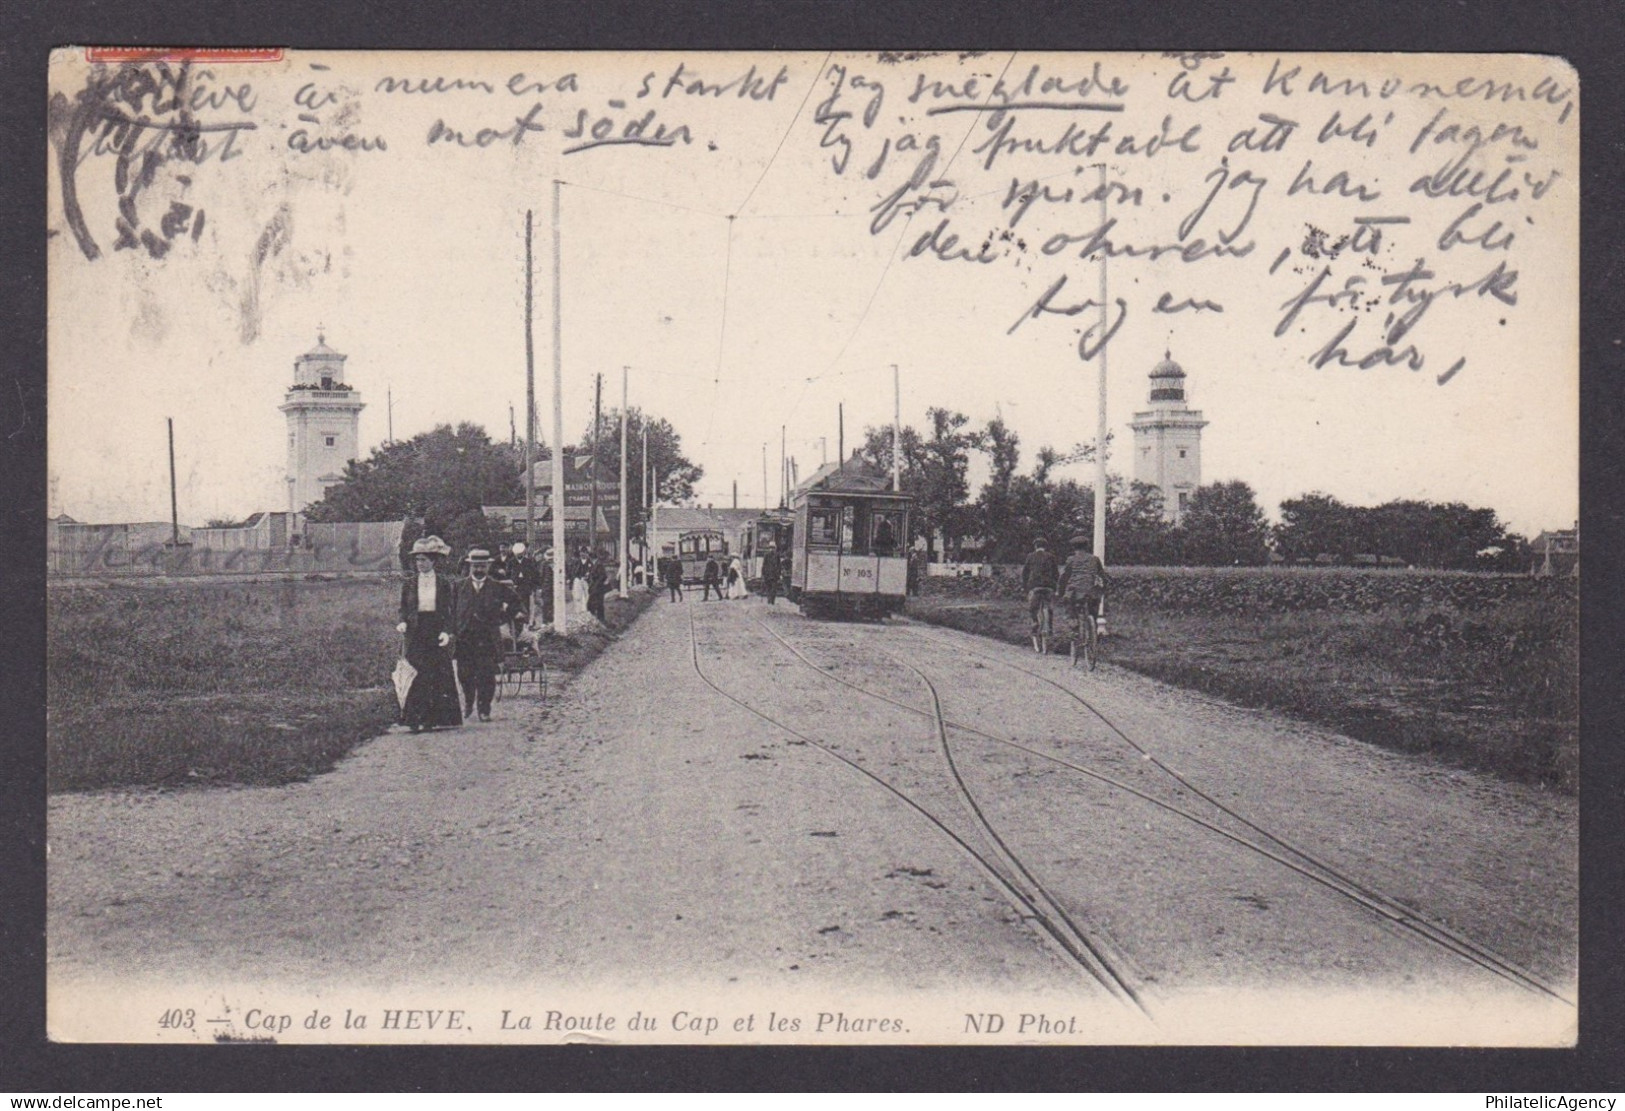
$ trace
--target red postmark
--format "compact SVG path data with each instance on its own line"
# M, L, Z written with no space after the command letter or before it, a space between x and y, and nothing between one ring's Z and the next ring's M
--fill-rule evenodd
M225 63L250 62L273 62L282 60L285 48L223 47L193 48L167 47L119 47L97 46L85 48L86 61L93 63L187 62Z

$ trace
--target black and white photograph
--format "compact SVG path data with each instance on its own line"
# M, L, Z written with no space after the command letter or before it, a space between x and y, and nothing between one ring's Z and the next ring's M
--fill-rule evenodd
M1574 1047L1580 1004L1580 88L1568 62L1534 54L871 52L418 52L59 47L48 78L46 1033L56 1043L494 1045L1102 1045Z

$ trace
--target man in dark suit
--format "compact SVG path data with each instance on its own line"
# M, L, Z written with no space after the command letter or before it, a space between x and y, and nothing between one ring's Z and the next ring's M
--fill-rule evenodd
M662 576L669 590L671 602L678 602L682 600L683 592L683 576L681 562L674 557L667 557L663 562L661 569Z
M781 567L778 553L775 547L769 545L763 552L761 567L761 574L764 592L770 605L775 604L781 581Z
M491 576L492 559L488 550L477 548L471 550L465 560L469 568L468 577L457 581L454 612L457 669L464 702L465 717L478 711L479 721L489 721L495 692L497 668L502 649L501 628L518 610L518 601L512 590Z
M716 557L712 555L707 558L704 567L702 581L704 592L702 600L709 600L713 589L716 593L717 601L724 598L721 585L721 567Z

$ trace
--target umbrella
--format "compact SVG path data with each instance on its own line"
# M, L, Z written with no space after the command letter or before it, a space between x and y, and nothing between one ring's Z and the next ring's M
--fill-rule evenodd
M417 674L417 670L403 657L398 660L393 672L393 681L399 704L403 708L413 681Z

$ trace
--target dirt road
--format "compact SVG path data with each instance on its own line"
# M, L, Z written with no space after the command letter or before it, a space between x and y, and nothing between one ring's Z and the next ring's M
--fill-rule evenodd
M1433 766L1257 712L1236 710L1105 666L1093 675L995 642L918 626L817 623L757 600L657 605L544 712L532 702L499 702L495 722L436 734L382 736L317 781L275 789L58 796L50 802L49 1013L57 1037L191 1040L218 1035L324 1040L974 1041L978 1040L1556 1043L1572 1037L1577 921L1576 811L1573 800ZM1441 937L1504 962L1490 969Z

